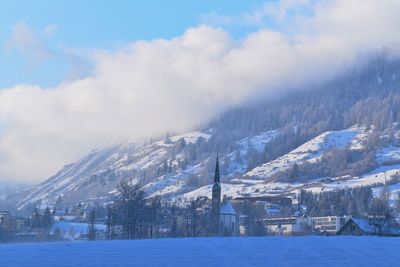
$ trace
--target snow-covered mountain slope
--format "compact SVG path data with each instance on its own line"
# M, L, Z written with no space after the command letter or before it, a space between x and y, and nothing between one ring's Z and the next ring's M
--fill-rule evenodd
M150 197L156 195L166 196L183 194L193 190L204 184L208 184L212 180L213 170L215 166L215 155L207 153L205 157L201 155L202 142L206 144L211 134L199 132L192 132L185 134L171 137L166 140L158 141L145 145L126 143L110 146L103 149L93 151L85 157L72 164L67 165L60 171L49 179L38 185L18 193L18 208L23 208L30 204L40 204L44 206L53 206L60 196L65 203L86 202L104 202L113 198L118 192L117 187L121 180L130 180L140 183ZM241 155L245 158L250 145L260 151L263 146L278 135L278 131L269 131L258 135L250 136L238 141L238 145ZM246 160L242 159L241 163L233 163L226 167L228 177L243 173L246 168ZM232 152L225 155L220 155L222 162L224 163L233 161L236 153Z
M324 153L333 148L348 148L353 151L362 149L366 146L367 138L373 132L363 127L353 127L347 130L326 132L309 141L292 151L277 159L257 167L247 172L240 178L236 178L224 183L222 187L223 193L229 196L247 196L278 195L295 196L302 189L318 192L340 188L364 186L375 186L377 193L385 183L396 183L388 187L392 190L392 198L397 198L399 193L400 183L395 182L395 178L400 175L400 163L399 159L400 151L400 131L396 130L393 142L387 145L383 145L377 150L375 158L378 167L359 176L354 176L348 175L337 177L321 177L304 181L283 182L269 181L270 177L277 172L290 168L295 164L301 165L307 163L318 163ZM203 195L211 197L211 185L208 185L185 194L181 197L190 198L195 198Z
M49 179L38 185L21 192L19 195L24 197L19 202L18 207L22 208L30 203L42 202L43 205L50 205L61 196L63 200L69 202L108 199L113 195L116 187L121 180L134 180L145 179L146 171L150 176L159 169L172 154L176 157L170 161L170 166L176 166L183 155L175 153L178 146L182 146L182 143L189 144L196 142L199 138L208 139L209 135L198 132L193 132L184 135L171 137L168 141L162 141L154 142L148 145L141 145L130 143L124 143L107 147L103 149L93 151L85 157L72 164L67 165L60 171Z
M119 182L123 179L141 183L148 196L161 196L167 199L190 199L199 196L210 196L212 179L215 160L215 155L200 156L200 152L195 149L201 147L200 142L207 144L211 134L196 131L178 136L174 136L166 140L154 142L146 145L127 143L120 144L93 151L85 157L72 164L66 166L54 176L42 183L20 193L18 207L23 208L30 204L39 203L43 205L53 205L60 196L65 203L88 202L96 202L100 203L108 201L116 195ZM400 130L394 131L394 140L389 144L381 145L376 151L377 168L359 176L320 177L307 180L286 182L272 181L268 179L278 172L291 168L294 164L301 165L307 163L318 163L325 154L333 148L347 148L354 151L363 149L372 130L361 127L353 127L346 130L325 132L300 146L292 151L270 162L260 165L247 172L247 161L249 150L254 149L261 153L265 145L272 141L281 133L277 130L271 131L247 137L237 141L237 149L231 152L219 155L223 174L222 193L229 196L294 195L301 189L316 191L331 190L341 187L351 187L369 185L374 185L378 188L384 183L400 173ZM239 153L241 160L237 159Z
M310 162L315 162L320 159L323 154L330 149L335 148L344 148L348 146L353 149L361 149L367 133L365 128L360 128L354 127L346 130L338 131L326 132L309 141L285 155L277 159L257 167L246 173L247 176L257 179L266 179L278 171L281 171L291 167L295 164L300 164L305 161Z

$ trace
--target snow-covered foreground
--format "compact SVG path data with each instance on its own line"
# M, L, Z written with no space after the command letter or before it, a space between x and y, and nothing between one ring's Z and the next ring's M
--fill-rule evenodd
M152 240L81 242L59 243L0 244L0 266L140 266L199 266L203 267L210 266L305 266L309 267L316 266L375 266L397 266L400 260L398 249L400 245L400 238L360 237L326 237L309 236L305 237L253 237L231 238L164 239Z

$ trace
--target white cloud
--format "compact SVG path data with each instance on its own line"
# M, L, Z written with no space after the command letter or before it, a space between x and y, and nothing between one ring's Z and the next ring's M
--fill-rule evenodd
M55 24L50 24L46 26L43 31L44 35L49 37L54 35L58 30L58 26Z
M36 71L41 68L50 60L57 63L66 69L64 77L63 76L64 81L69 81L87 76L92 68L92 61L91 54L94 52L87 49L73 49L64 47L61 43L56 45L50 46L52 39L58 30L58 25L54 24L49 24L44 27L42 31L36 31L27 25L25 21L20 21L13 26L11 35L7 42L4 45L7 51L15 51L21 54L26 61L27 61L28 71Z
M260 7L249 12L245 12L240 14L232 15L219 14L215 12L211 12L200 15L200 20L204 23L216 26L233 26L237 25L255 27L269 27L273 26L275 27L279 25L281 28L289 23L294 17L292 16L297 14L302 16L306 13L311 12L315 5L316 0L281 0L279 1L267 1Z
M46 37L52 36L57 31L57 26L53 24L46 26L42 33L38 33L33 31L25 22L26 21L21 21L14 25L10 39L6 42L5 46L7 50L16 50L22 53L23 56L27 58L28 62L31 67L35 67L48 60L53 58L54 54L51 50L46 43Z
M250 34L241 41L232 40L228 33L223 30L207 26L201 26L189 29L181 36L168 40L141 41L130 44L115 52L96 52L96 65L93 74L86 78L70 82L66 82L51 90L30 86L19 86L0 91L0 121L6 126L0 138L0 177L23 180L41 180L52 174L64 164L75 159L95 147L105 145L126 137L138 140L170 131L178 132L187 130L207 121L220 112L232 106L262 94L267 95L285 87L295 87L329 78L346 69L360 53L367 53L386 45L399 42L400 36L396 27L400 22L395 10L400 10L400 1L342 0L320 2L312 5L313 16L292 16L289 20L296 33L290 35L265 29Z

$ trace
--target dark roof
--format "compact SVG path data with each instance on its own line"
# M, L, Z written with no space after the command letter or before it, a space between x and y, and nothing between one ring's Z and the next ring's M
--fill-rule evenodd
M396 236L400 236L400 229L399 225L396 224L384 219L364 218L350 218L346 223L339 231L338 233L340 233L345 226L351 223L353 223L358 226L361 231L366 234L371 235L375 235Z

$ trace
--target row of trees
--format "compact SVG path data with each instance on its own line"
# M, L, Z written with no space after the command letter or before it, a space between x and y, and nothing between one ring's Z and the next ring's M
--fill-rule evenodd
M306 207L306 215L311 216L342 216L347 215L356 216L374 216L383 217L387 219L393 218L393 214L400 206L392 208L389 203L390 192L386 186L382 186L383 190L379 196L374 197L371 187L361 187L342 189L318 193L314 193L304 190L300 191L298 199L299 205Z
M61 232L58 228L51 232L51 228L54 222L54 215L55 209L52 213L48 207L41 213L38 208L35 208L31 216L25 218L21 217L15 217L8 214L0 221L0 242L23 241L21 242L34 241L51 241L58 240L62 239Z
M205 214L203 209L206 204L207 199L199 198L193 201L187 207L180 207L175 204L162 204L159 198L145 199L144 192L139 184L132 184L131 182L123 181L119 185L119 194L112 205L108 205L106 218L107 232L107 238L111 239L115 238L132 239L137 239L163 237L168 236L172 237L185 236L197 236L208 235L209 217ZM89 215L89 239L95 239L95 231L96 211L94 208Z
M176 203L163 203L157 198L152 198L146 199L140 185L125 181L122 181L119 186L119 193L113 204L108 206L105 220L107 227L106 235L108 239L120 238L127 239L137 239L167 237L188 237L211 236L216 234L213 220L209 206L209 199L205 197L200 197L183 206ZM265 215L263 209L249 202L244 202L239 208L241 213L246 214L248 218L249 231L249 235L262 235L266 233L265 227L257 221ZM88 219L89 239L94 240L96 236L96 219L97 209L92 209Z
M188 237L211 236L217 234L213 231L211 214L207 208L209 203L207 198L198 198L185 207L181 207L175 204L161 204L158 199L146 200L138 185L133 185L127 182L122 182L120 186L120 194L113 206L108 208L107 225L107 238L114 238L135 239L165 237ZM299 209L305 208L305 215L312 217L325 216L342 216L347 215L356 216L374 216L389 219L393 218L394 209L389 206L389 199L390 193L385 186L379 197L374 197L371 187L357 187L317 193L302 190L298 197ZM268 234L262 219L267 217L262 207L247 201L245 201L236 207L238 213L246 215L245 223L248 235L260 236ZM95 218L90 215L89 228L95 230L94 224ZM89 230L89 238L94 240L95 234L91 235ZM119 236L116 229L122 227Z

